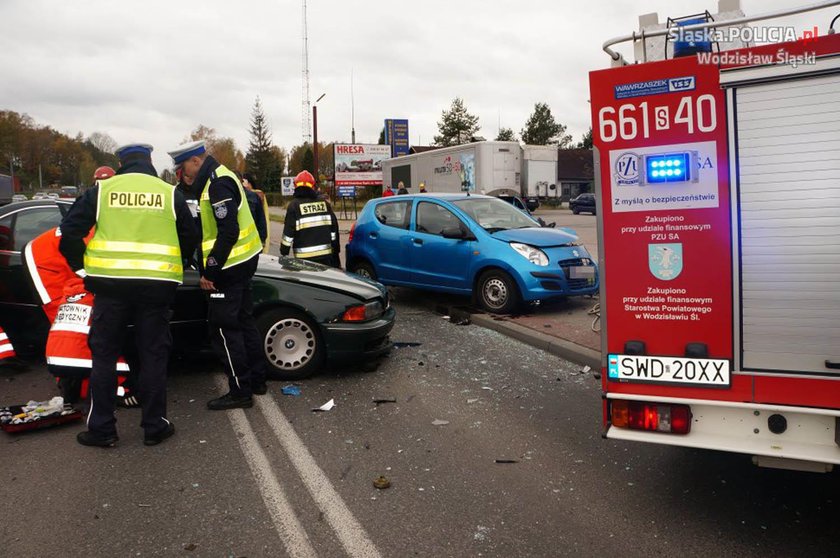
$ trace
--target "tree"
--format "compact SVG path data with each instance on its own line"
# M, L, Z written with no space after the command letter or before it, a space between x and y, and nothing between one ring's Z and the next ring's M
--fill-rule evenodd
M510 128L501 128L495 140L496 141L516 141L515 135L514 131Z
M580 149L593 149L592 128L591 126L587 133L584 134L580 143L575 146Z
M318 158L319 168L319 175L323 175L331 178L334 174L334 144L332 143L326 144L319 142L319 154Z
M94 147L104 153L110 154L114 154L118 146L116 141L111 136L106 133L97 131L88 136L87 141Z
M567 147L573 141L570 135L565 134L566 127L556 121L547 104L543 103L536 103L533 112L530 116L520 134L523 142L527 145L557 145L562 148Z
M161 179L166 182L174 185L176 182L176 175L169 168L165 168L160 174Z
M302 166L301 170L307 170L314 175L314 155L313 150L309 147L307 147L303 155L302 162ZM316 179L317 182L317 176Z
M252 113L250 127L250 133L251 137L248 150L245 159L247 170L255 175L258 183L264 190L277 190L280 186L280 174L282 170L282 161L278 159L272 145L271 136L266 117L262 108L260 98L257 96Z
M383 127L380 132L380 134L378 140L378 145L386 145L385 138L385 127Z
M440 134L434 137L434 143L439 146L446 146L457 145L470 142L475 134L480 129L478 117L469 113L466 108L463 101L460 97L456 97L452 102L450 109L442 111L441 119L438 124Z
M304 170L304 157L307 151L311 152L311 146L307 141L301 145L295 146L292 150L289 156L289 173L293 176Z
M245 167L245 161L243 153L236 147L235 142L232 138L221 137L217 136L216 130L200 123L189 135L184 141L193 141L204 140L207 151L220 163L232 170L243 171Z

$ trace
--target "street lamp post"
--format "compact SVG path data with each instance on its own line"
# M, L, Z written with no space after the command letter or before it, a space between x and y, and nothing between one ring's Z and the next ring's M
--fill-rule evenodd
M313 103L313 149L314 177L317 185L319 181L319 171L318 148L317 119L317 103L326 95L324 93L316 99L315 103Z

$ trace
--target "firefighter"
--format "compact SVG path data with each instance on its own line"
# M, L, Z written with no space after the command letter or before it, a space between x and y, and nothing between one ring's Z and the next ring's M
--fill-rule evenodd
M291 250L294 257L340 268L340 245L337 219L328 202L319 198L315 186L315 178L307 171L302 171L295 178L294 198L287 208L281 245L281 255L288 255Z
M221 410L253 407L253 394L261 395L267 392L262 344L252 315L251 280L256 270L262 245L241 184L234 173L219 163L207 153L203 140L182 146L169 153L175 165L180 168L185 182L201 188L199 208L202 232L201 255L203 269L199 286L209 294L208 319L213 341L228 376L229 392L208 402L209 410Z
M151 160L152 147L147 144L128 144L116 150L121 164L115 176L97 184L76 201L61 223L60 251L73 271L84 279L85 289L95 294L89 340L92 357L92 369L90 379L90 407L87 417L87 431L78 433L77 440L81 445L107 447L117 443L115 400L117 385L116 366L129 323L134 323L134 333L140 365L137 386L141 401L144 444L154 446L174 434L174 426L166 417L166 379L171 340L168 319L169 307L183 276L183 255L191 254L198 239L192 217L182 194L159 178ZM96 230L87 247L83 240L94 225Z
M4 330L0 326L0 363L7 361L15 357L16 355L12 344Z

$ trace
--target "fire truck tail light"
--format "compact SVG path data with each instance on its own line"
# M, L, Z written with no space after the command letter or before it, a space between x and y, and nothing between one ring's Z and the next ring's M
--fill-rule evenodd
M618 428L626 428L636 430L654 431L678 434L686 434L690 432L691 416L690 407L686 405L670 404L659 404L633 401L613 400L611 404L611 424Z

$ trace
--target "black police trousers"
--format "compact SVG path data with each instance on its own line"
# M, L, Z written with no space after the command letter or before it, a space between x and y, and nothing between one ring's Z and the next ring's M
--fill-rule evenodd
M92 368L89 383L90 407L87 419L88 429L97 435L108 436L116 434L116 418L115 414L117 381L116 363L123 350L128 324L133 323L139 366L136 389L141 402L142 412L141 426L147 436L153 436L163 431L169 423L166 417L166 386L168 363L172 342L169 326L169 304L158 300L150 301L141 295L132 297L125 296L117 297L105 294L97 294L94 301L88 342L92 356Z
M261 340L254 321L250 277L217 287L217 291L210 293L208 319L212 343L222 361L228 380L230 393L237 397L251 397L252 387L264 383L266 378L266 373Z

